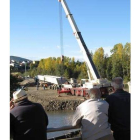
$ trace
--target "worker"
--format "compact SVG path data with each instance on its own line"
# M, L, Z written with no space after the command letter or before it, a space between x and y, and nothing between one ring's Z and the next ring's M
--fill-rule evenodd
M45 86L47 85L43 84L43 89L45 90L46 87Z
M43 108L40 104L36 103L32 103L32 102L28 100L27 95L25 91L20 89L20 90L14 92L13 94L13 98L10 103L10 137L14 139L12 140L47 140L46 131L48 123L48 117Z
M39 81L37 81L37 82L36 86L38 91L39 88Z
M82 131L82 140L113 140L113 136L112 136L110 127L108 121L108 110L109 104L105 101L101 99L101 93L99 89L100 88L92 88L91 90L90 88L89 98L91 98L85 101L77 107L74 115L73 118L72 122L72 126L80 126Z
M109 104L109 109L108 113L109 117L109 123L111 124L111 128L113 132L113 137L114 135L115 140L130 140L130 93L127 92L123 90L123 79L120 77L115 77L112 81L111 85L112 85L114 92L106 98L106 100Z

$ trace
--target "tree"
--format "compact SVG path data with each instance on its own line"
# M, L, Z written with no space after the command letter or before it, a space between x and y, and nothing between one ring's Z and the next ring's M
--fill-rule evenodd
M108 57L106 61L106 76L108 77L106 77L108 80L112 80L112 58L110 57Z
M100 48L96 50L93 56L93 61L99 73L100 77L105 78L106 76L106 68L105 61L106 63L105 58L104 50L101 46Z
M119 44L114 45L113 49L111 50L112 56L111 54L112 64L112 77L122 77L123 79L123 65L122 61L123 57L123 46L120 42Z
M131 52L131 44L130 43L126 43L123 49L123 70L124 80L126 81L130 81L130 66Z
M79 68L80 70L79 69L80 73L78 77L78 79L88 79L87 71L87 67L85 61L84 64L83 62Z

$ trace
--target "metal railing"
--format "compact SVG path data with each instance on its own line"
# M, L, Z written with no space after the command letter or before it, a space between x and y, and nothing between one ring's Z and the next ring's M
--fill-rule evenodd
M64 127L54 128L47 128L46 131L48 133L62 131L69 130L73 130L78 131L79 130L80 131L81 130L80 127L70 126L62 126ZM81 140L81 137L75 137L73 138L61 138L58 140ZM53 140L51 139L55 140L55 137L47 139L49 140ZM10 136L10 140L13 140L12 136L11 138ZM57 140L59 139L57 138L56 138ZM66 133L66 135L67 135L67 134Z
M64 127L54 128L47 128L46 132L48 133L53 132L64 131L69 130L73 130L78 131L79 130L80 131L81 130L80 127L74 126L62 126ZM81 138L79 135L78 137L70 138L61 138L58 140L81 140ZM55 136L54 138L50 138L50 140L54 139L55 140ZM57 140L59 139L57 138L56 138ZM67 134L66 133L66 135L67 135ZM49 140L49 139L48 138L48 140Z

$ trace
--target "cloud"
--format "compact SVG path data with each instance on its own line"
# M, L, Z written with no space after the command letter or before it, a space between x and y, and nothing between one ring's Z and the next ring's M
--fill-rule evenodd
M105 54L108 54L109 57L111 54L110 50L114 47L111 46L107 46L109 47L104 47Z

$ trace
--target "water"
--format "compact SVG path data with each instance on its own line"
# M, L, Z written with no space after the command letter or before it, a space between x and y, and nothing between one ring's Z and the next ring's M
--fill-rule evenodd
M49 122L48 128L59 127L69 125L71 125L72 119L72 117L74 113L74 111L58 111L54 112L46 112L48 116ZM47 133L47 138L51 138L63 135L68 133L72 131L73 130L66 130L68 131L53 132ZM11 137L10 140L13 140Z
M46 112L48 116L49 122L48 128L59 127L70 125L71 125L72 119L72 117L74 113L74 111L58 111L54 112ZM66 131L55 132L47 133L47 137L50 138L66 134L70 132L71 131L73 130L68 130Z

